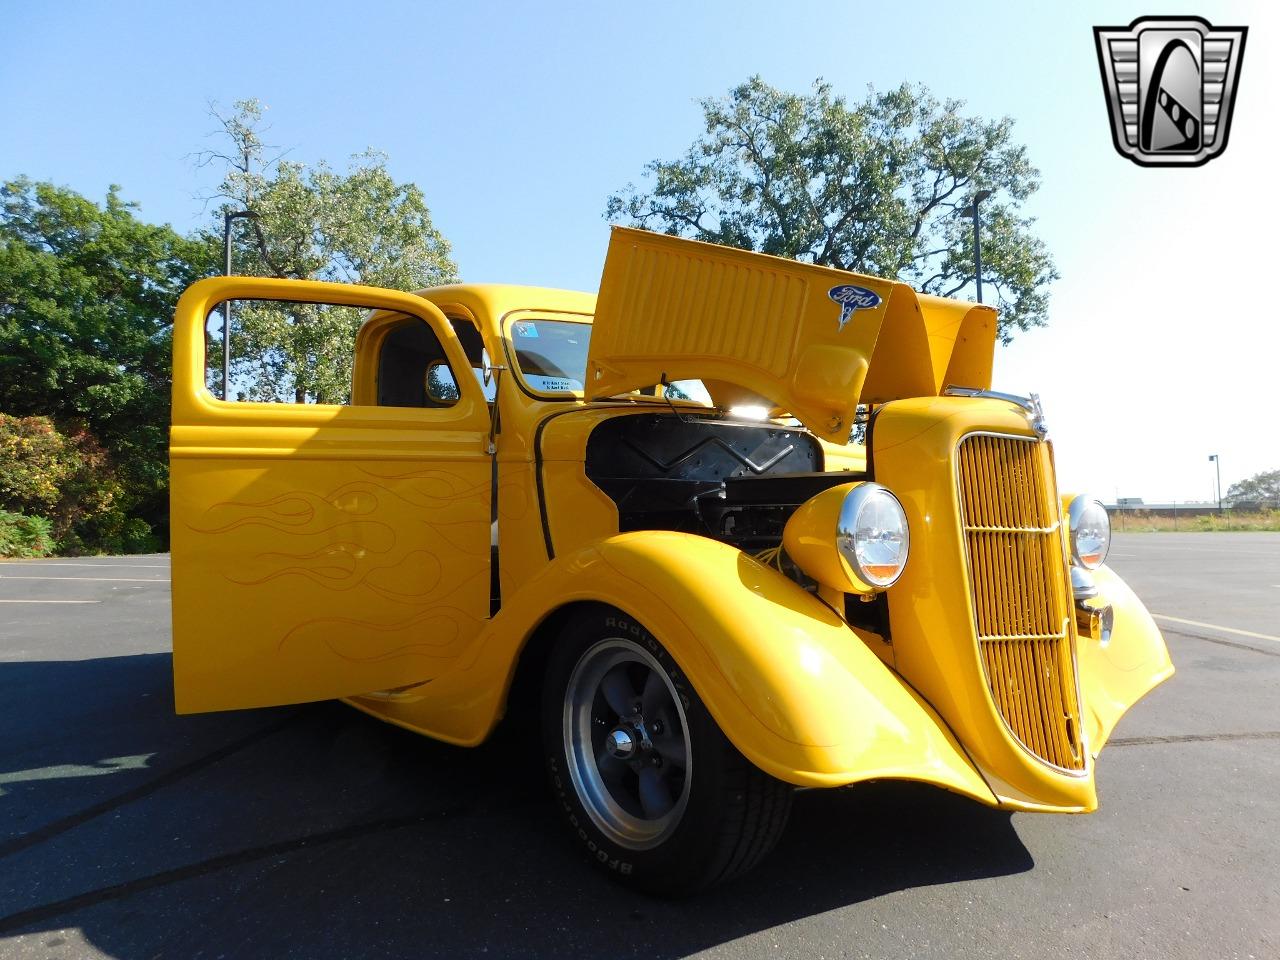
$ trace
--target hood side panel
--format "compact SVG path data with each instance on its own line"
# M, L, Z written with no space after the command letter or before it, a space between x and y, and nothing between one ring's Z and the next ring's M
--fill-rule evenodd
M936 393L940 394L949 385L988 390L991 386L994 351L997 333L997 313L992 307L923 294L917 294L927 334Z

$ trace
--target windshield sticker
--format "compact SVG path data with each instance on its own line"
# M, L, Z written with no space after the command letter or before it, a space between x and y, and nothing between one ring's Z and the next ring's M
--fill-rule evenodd
M843 330L855 311L859 309L872 309L881 303L881 297L873 291L859 286L846 284L831 288L828 293L829 298L841 306L841 312L838 323L838 332Z
M526 374L525 379L533 389L545 392L562 392L583 391L583 383L573 378Z
M539 333L535 323L528 321L513 323L513 332L516 337L530 339L539 338Z

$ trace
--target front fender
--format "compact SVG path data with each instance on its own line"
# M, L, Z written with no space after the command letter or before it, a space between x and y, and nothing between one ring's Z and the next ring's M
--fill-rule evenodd
M1114 621L1111 639L1105 647L1085 636L1080 637L1077 649L1077 659L1087 723L1088 742L1095 759L1125 712L1153 688L1171 676L1175 672L1163 636L1143 603L1117 574L1104 565L1091 573L1099 591L1099 599L1112 605Z
M608 537L554 561L507 602L460 669L416 689L414 704L380 704L376 711L392 720L458 743L478 743L498 719L520 649L541 621L568 602L590 601L608 603L645 626L671 653L731 742L758 767L783 780L802 786L835 786L868 779L893 778L927 781L993 805L996 801L956 740L932 709L855 636L831 608L776 571L724 544L688 534L648 531Z

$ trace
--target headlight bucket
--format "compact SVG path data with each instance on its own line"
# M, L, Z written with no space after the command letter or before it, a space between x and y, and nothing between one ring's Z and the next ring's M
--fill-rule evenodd
M788 555L807 574L822 584L844 592L870 594L885 590L897 580L905 566L909 550L909 531L905 514L898 500L888 489L877 483L865 481L830 488L801 505L788 521L784 530L783 545Z
M1111 539L1111 527L1108 513L1100 501L1086 496L1076 496L1070 502L1067 510L1071 551L1073 562L1088 570L1096 569L1102 565L1108 555Z

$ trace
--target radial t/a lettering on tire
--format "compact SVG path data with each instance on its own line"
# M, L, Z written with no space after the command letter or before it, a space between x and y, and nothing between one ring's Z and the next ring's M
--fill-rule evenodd
M548 661L541 708L544 752L553 792L575 836L593 861L622 881L656 894L680 895L720 882L751 868L771 850L782 833L790 810L792 787L765 774L748 761L729 743L668 651L637 620L601 604L581 609L566 625Z

